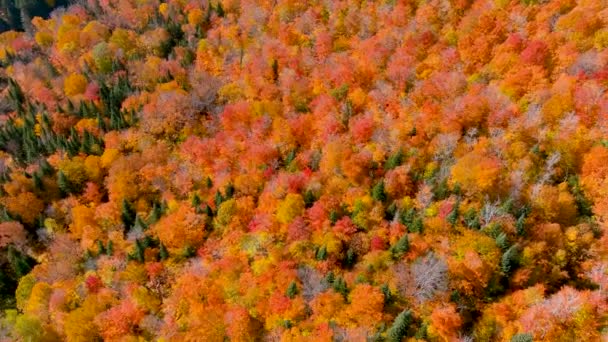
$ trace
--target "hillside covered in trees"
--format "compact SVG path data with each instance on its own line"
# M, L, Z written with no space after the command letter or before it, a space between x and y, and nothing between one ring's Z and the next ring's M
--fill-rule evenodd
M54 8L61 6L64 6L68 4L68 0L0 0L0 32L4 32L10 30L15 30L22 31L32 29L31 23L31 19L37 16L46 18Z
M608 2L601 0L169 0L81 0L47 15L27 10L25 30L0 33L0 341L512 341L597 341L608 340ZM0 19L8 23L15 14L4 9L43 1L1 1ZM61 2L46 1L46 13Z

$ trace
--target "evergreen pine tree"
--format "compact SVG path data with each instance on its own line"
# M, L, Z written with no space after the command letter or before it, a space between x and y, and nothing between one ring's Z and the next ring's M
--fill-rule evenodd
M517 246L513 244L508 250L503 253L501 260L501 268L502 272L506 275L510 274L517 265L518 260L518 253Z
M396 214L397 214L397 206L395 202L393 202L386 208L385 213L385 219L390 221L394 219Z
M533 342L533 337L531 334L525 333L520 333L513 335L510 341L513 342Z
M519 236L523 236L525 233L525 226L526 216L525 214L521 214L517 220L516 223L516 231Z
M402 235L404 236L390 249L394 257L399 257L405 253L409 251L410 244L409 246L409 238L407 234Z
M13 103L13 107L16 109L22 106L25 101L25 95L18 83L13 79L11 78L10 77L8 81L9 85L9 97Z
M272 63L272 67L273 81L278 81L279 74L278 65L278 60L276 59L274 59Z
M138 214L136 214L135 220L133 226L135 228L141 229L141 231L145 231L148 227Z
M114 251L113 248L113 242L111 239L108 243L106 250L106 254L109 256L112 256Z
M34 172L33 177L33 182L35 190L39 191L43 190L43 183L40 175L38 172Z
M449 190L448 183L447 179L443 179L443 180L435 184L435 185L432 190L434 198L438 201L447 198L449 194Z
M396 317L392 325L389 329L387 333L387 342L399 342L406 336L408 328L412 321L412 314L411 310L404 310Z
M162 211L160 207L157 203L154 203L153 206L152 210L149 217L148 222L149 224L153 224L159 221L162 215Z
M11 268L18 278L20 278L24 276L31 271L34 261L31 257L23 254L19 251L12 245L9 245L7 255Z
M0 222L8 222L13 220L8 213L5 207L2 207L0 211Z
M354 251L350 248L349 248L346 253L346 256L344 261L344 265L346 268L350 268L355 265L356 261L356 255Z
M296 281L292 281L288 287L286 291L286 296L291 299L292 299L296 296L298 292L297 285L295 282Z
M348 294L348 290L347 285L345 281L342 277L337 277L333 283L333 288L336 292L342 294L345 298Z
M314 194L311 190L307 190L304 194L303 198L305 203L306 208L311 208L316 200L316 198Z
M387 197L385 190L385 186L383 181L380 181L373 187L372 192L372 197L376 200L382 202L386 201Z
M222 2L218 2L215 9L216 13L219 16L217 17L223 18L225 16L225 12L221 3Z
M133 254L134 259L142 263L145 261L145 248L138 238L135 241L135 247L134 256Z
M208 5L204 20L204 24L206 28L210 23L213 9L213 8L212 4L209 1Z
M125 229L129 229L134 225L135 221L136 214L135 211L130 203L125 199L124 198L122 202L121 215L121 219L124 225Z
M460 184L458 183L456 183L453 187L452 191L455 195L459 195L458 196L462 194L462 189Z
M85 118L86 116L86 110L82 102L81 101L77 112L77 116L81 118Z
M97 241L98 255L101 255L106 253L106 251L102 241L100 240Z
M411 227L408 227L410 232L421 233L422 233L423 229L424 229L422 220L420 217L416 217L413 221L411 225Z
M71 187L69 183L69 181L63 172L64 171L59 171L58 174L57 183L62 195L62 196L66 196L70 194L71 192Z
M386 305L392 302L392 294L388 285L389 284L384 284L380 286L380 289L384 296L384 304Z
M508 245L508 240L507 235L503 232L501 232L495 239L497 246L501 248L502 250L506 250L509 246Z
M327 250L325 246L323 246L317 251L316 255L316 259L319 260L325 260L327 257Z
M399 222L409 227L413 222L415 217L415 211L413 208L409 208L409 209L401 211L399 217Z
M49 176L53 174L53 168L46 159L42 159L42 160L40 163L40 170L44 176Z
M145 235L142 241L142 245L144 248L145 249L149 247L153 247L154 241L149 235Z
M332 225L334 225L339 219L339 215L337 211L333 210L331 210L329 214L329 219Z
M73 100L68 99L68 106L67 110L68 114L74 114L75 110L76 112L76 107L74 107L74 102L71 101Z
M110 113L110 127L112 130L116 130L120 129L120 123L118 115L112 110Z
M100 113L98 112L96 115L97 125L100 131L105 132L107 128L106 125L106 124L102 117Z
M228 199L232 198L234 195L234 193L235 189L233 184L231 183L230 183L226 186L225 193L225 197Z
M215 202L216 209L219 208L219 207L224 200L223 196L222 195L219 191L216 191L214 202Z
M209 187L209 189L213 187L213 183L210 177L207 177L206 180L206 185L208 189Z
M424 340L427 338L428 332L428 323L424 322L423 322L420 327L416 332L414 337L419 340Z
M448 215L446 219L447 219L448 223L450 223L453 227L457 223L459 215L459 209L460 203L461 202L457 201L454 206L452 210Z
M195 209L200 207L201 203L201 200L198 194L196 193L195 193L192 198L191 204Z
M214 214L212 209L209 205L205 205L205 209L204 211L206 215L210 218L212 218Z
M87 130L85 130L83 136L81 146L81 151L86 154L93 154L91 153L93 146L94 142L93 137Z
M479 229L480 227L479 217L478 217L476 212L474 208L470 208L464 215L464 222L466 226L472 229Z
M161 261L168 259L169 255L168 251L164 245L161 242L159 252L159 257Z
M296 156L296 151L297 150L293 149L287 155L284 162L285 166L287 166L291 164L295 158Z
M394 154L389 157L386 161L384 167L385 170L391 170L395 168L400 165L403 161L403 152L401 149Z
M190 258L195 256L196 255L196 251L195 248L189 245L188 245L186 246L185 246L182 252L182 256L185 258Z

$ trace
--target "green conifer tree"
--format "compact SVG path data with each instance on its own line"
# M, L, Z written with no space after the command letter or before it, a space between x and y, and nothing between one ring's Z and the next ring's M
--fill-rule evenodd
M386 201L387 197L386 191L385 190L385 186L383 181L379 181L373 188L372 191L372 197L376 200L382 202Z
M57 183L62 195L62 196L66 196L70 194L72 190L71 186L69 181L63 172L64 171L59 171L58 174Z
M409 251L410 246L409 242L409 238L407 234L404 234L403 237L398 240L396 244L392 247L390 251L391 251L394 257L399 257L405 253Z
M297 295L298 291L297 284L294 282L296 281L292 281L288 287L286 291L286 296L291 299L292 299Z
M391 170L395 168L400 165L403 161L403 151L400 149L394 154L389 157L386 161L384 167L385 170Z
M121 219L124 225L124 229L129 229L133 226L135 222L136 214L134 209L130 203L125 199L124 198L122 202L121 213Z
M513 335L510 341L513 342L533 342L533 337L531 334L525 333L520 333Z
M448 215L446 219L448 223L449 223L453 226L456 225L457 222L460 214L459 211L460 203L461 202L457 201L454 206L452 210Z
M386 305L392 302L393 298L393 296L388 285L389 284L384 284L380 286L380 289L384 296L384 304Z
M278 61L277 59L273 59L272 65L272 69L273 81L278 81L279 74Z
M345 298L348 294L348 289L347 285L345 281L342 277L337 277L333 283L333 288L336 292L342 294Z
M219 16L217 17L223 18L225 16L225 12L221 3L222 2L218 2L215 8L216 14Z
M412 321L412 314L411 310L404 310L396 317L392 325L387 332L387 342L399 342L406 336L408 328Z
M111 239L108 243L106 250L106 253L108 256L112 256L114 252L113 246L113 242Z
M162 211L160 207L156 202L155 204L154 202L153 207L149 216L148 221L149 224L153 224L159 221L162 215Z
M104 246L102 241L100 240L97 241L98 255L101 255L106 253L106 250Z
M168 259L169 255L169 253L165 246L161 242L159 252L159 257L161 261Z
M34 187L36 191L40 191L44 188L41 176L38 172L34 172L33 177L33 181Z
M145 261L145 248L141 241L138 239L136 239L135 242L135 249L134 253L133 258L139 262L142 263Z
M224 198L220 192L219 190L217 191L216 192L214 201L216 206L216 209L219 208L219 207L224 200Z
M316 255L316 259L319 260L325 260L327 257L327 250L325 246L323 246L317 251Z
M9 245L7 253L8 260L11 267L17 278L21 278L31 271L32 268L35 263L33 259L27 255L22 254L21 252L16 249L13 245Z

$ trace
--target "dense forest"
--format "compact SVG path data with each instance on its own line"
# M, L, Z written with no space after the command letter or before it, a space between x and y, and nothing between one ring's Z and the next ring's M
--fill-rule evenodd
M1 0L0 29L12 28L0 35L0 341L504 341L608 341L608 2L597 0L113 0L49 1Z
M64 6L68 4L68 0L0 0L0 32L4 32L10 30L15 30L22 31L26 29L31 29L30 23L32 18L37 17L35 16L47 18L52 10L59 6Z

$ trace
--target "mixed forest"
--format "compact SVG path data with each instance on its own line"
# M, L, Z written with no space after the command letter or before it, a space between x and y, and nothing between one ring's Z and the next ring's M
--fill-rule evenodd
M608 341L608 2L601 0L120 0L39 1L0 1L0 27L16 29L0 33L0 341L337 341L507 341Z

